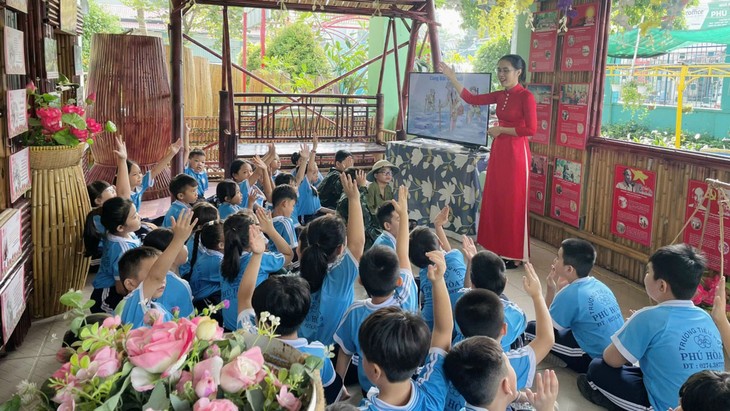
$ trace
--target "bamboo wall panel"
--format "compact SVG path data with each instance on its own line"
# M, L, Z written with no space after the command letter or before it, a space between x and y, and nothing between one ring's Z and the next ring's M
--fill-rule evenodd
M196 91L196 99L192 102L195 106L195 110L196 116L209 116L213 115L212 109L213 91L208 60L203 57L194 57L193 62L193 67Z
M129 158L137 162L144 172L154 166L163 156L170 143L172 115L170 88L162 40L158 37L105 34L96 34L93 39L89 70L88 91L97 92L97 104L90 110L95 118L114 121L119 133L99 133L98 144L91 145L95 163L87 173L87 181L102 180L111 181L115 175L117 159L113 152L115 135L122 135L126 141ZM170 171L167 169L155 179L155 185L145 193L145 200L169 196Z

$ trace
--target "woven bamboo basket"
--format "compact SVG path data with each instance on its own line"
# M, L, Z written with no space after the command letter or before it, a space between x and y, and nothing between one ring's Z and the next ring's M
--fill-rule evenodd
M144 172L153 167L164 155L171 142L172 128L172 114L171 95L164 48L161 39L156 37L109 34L95 34L92 43L88 81L86 91L98 94L97 102L90 110L90 115L112 121L117 125L118 133L126 142L129 158L137 162ZM116 174L116 156L113 152L115 134L104 132L98 135L91 149L95 162L86 175L87 181L102 180L111 182ZM170 170L166 169L155 180L155 184L145 194L144 199L153 199L169 196Z
M34 249L33 261L34 289L31 302L33 317L43 318L59 314L67 310L59 302L60 296L71 288L82 289L85 285L90 259L84 256L83 233L85 218L91 208L80 161L84 153L85 145L74 147L61 146L45 147L30 147L30 165L32 176L31 206L32 234Z

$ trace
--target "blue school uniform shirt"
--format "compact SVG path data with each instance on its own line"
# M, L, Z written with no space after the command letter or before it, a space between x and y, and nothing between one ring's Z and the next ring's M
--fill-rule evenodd
M326 349L324 345L317 341L310 342L303 338L298 338L293 340L285 339L278 340L289 345L303 353L323 359L323 367L319 370L323 387L327 387L335 381L335 371L332 361L328 358ZM239 312L237 320L237 327L257 335L256 316L255 311L251 308Z
M163 221L162 226L167 228L171 228L172 224L171 216L177 220L181 212L186 209L191 209L191 206L179 200L175 200L171 205L164 217Z
M119 305L123 304L121 316L121 322L124 324L132 324L132 329L146 326L144 323L144 315L151 309L157 309L163 316L163 322L171 321L173 317L169 309L159 302L144 298L143 293L143 281L139 286L121 301Z
M318 172L317 178L315 182L312 184L316 187L323 181L324 177L322 173ZM296 177L298 173L298 167L296 167L291 170L291 174ZM304 181L308 180L305 173L305 176Z
M311 300L310 309L299 331L299 336L311 341L319 341L326 345L334 343L334 335L340 320L354 299L354 283L358 275L358 263L348 248L344 252L340 258L329 266L320 290L311 294Z
M120 280L119 275L119 268L118 264L121 257L126 251L141 246L141 242L134 233L129 234L131 238L123 237L107 233L104 239L104 247L99 268L93 283L93 287L97 289L114 287L116 281Z
M305 216L315 214L321 207L321 203L315 188L311 184L308 179L305 178L299 186L298 191L298 198L295 207L297 217L298 216Z
M206 190L207 190L209 185L207 172L203 171L202 173L198 173L188 166L184 169L184 173L191 176L195 178L198 184L197 189L199 198L204 198Z
M390 233L384 230L375 240L373 243L373 246L377 245L381 245L389 247L395 250L396 248L396 238Z
M222 220L233 214L237 213L243 209L241 206L225 202L223 202L218 206L219 218Z
M223 254L218 251L208 249L199 244L197 259L192 272L190 285L193 293L194 301L198 301L204 299L221 290L221 265Z
M516 374L516 383L518 391L527 388L532 387L533 382L536 371L537 363L534 351L531 347L527 346L519 349L506 351L506 355L510 363ZM463 409L468 406L464 399L455 387L449 382L444 411L458 411Z
M549 309L554 327L559 331L570 329L577 342L583 351L593 358L601 358L604 350L610 343L610 338L624 323L622 313L613 292L604 284L594 277L588 276L574 281L557 292Z
M527 324L527 319L525 314L521 308L514 303L508 300L504 295L500 295L500 300L503 306L505 323L507 324L507 329L506 333L501 340L501 345L505 353L509 352L511 344L525 331ZM458 326L456 320L454 320L455 337L453 343L455 344L465 339ZM455 309L456 303L463 295L472 290L472 288L463 288L458 291L456 301L452 301L452 312L455 313Z
M401 269L400 274L402 284L395 290L394 294L385 301L379 304L374 304L370 298L354 302L348 309L341 321L334 336L334 340L346 354L353 357L352 364L357 365L359 384L366 393L373 385L366 376L362 363L359 359L362 355L359 340L359 329L361 325L369 315L381 308L393 306L397 306L406 311L418 312L417 290L412 272Z
M454 305L459 296L459 292L463 287L466 270L466 266L461 251L455 249L445 254L446 266L446 271L444 277L452 305ZM421 281L420 283L423 296L423 305L421 314L431 330L433 330L434 321L433 314L432 285L427 276L428 268L422 268L419 273Z
M221 301L229 300L229 307L223 309L223 315L224 327L229 330L235 330L237 321L238 311L238 304L237 295L240 282L251 256L251 252L244 252L240 258L240 269L234 281L229 282L225 277L221 276ZM278 271L284 266L285 258L283 255L278 253L263 252L262 259L255 286L257 286L267 279L270 273Z
M290 217L282 216L275 216L272 220L275 229L281 236L289 245L293 251L298 245L298 241L295 230L295 226ZM269 251L275 252L279 251L273 241L269 241Z
M161 297L156 300L171 311L176 306L179 310L179 317L181 318L190 316L194 310L192 292L188 282L172 272L168 272L166 276L166 284L165 289Z
M195 235L193 234L186 242L186 247L188 251L188 256L186 262L182 264L179 268L179 272L181 277L186 278L190 275L190 263L192 258L195 241Z
M430 350L424 366L420 370L416 381L411 380L411 397L406 405L402 406L393 406L383 401L378 398L379 392L377 388L372 388L367 394L367 399L363 399L363 404L360 408L361 410L378 411L402 411L443 410L448 389L448 386L443 369L443 365L446 352L433 346Z
M680 387L690 375L702 370L724 371L724 357L722 344L719 332L708 313L697 307L689 300L671 300L637 311L610 339L620 353L631 363L639 363L650 402L654 410L665 410L676 406Z
M154 180L151 175L151 171L147 171L144 175L141 184L133 189L130 195L130 199L134 204L137 210L139 211L141 207L142 197L146 190L154 185Z

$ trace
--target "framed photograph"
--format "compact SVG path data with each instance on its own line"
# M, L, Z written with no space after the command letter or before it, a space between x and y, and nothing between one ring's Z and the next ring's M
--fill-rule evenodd
M58 61L57 43L55 39L48 38L44 38L44 48L45 62L46 74L48 79L55 79L59 78Z
M60 3L61 8L60 29L64 32L70 34L76 35L77 29L77 4L76 0L61 0Z
M25 88L20 90L9 90L6 92L7 98L7 112L8 138L12 138L28 130L27 114L26 107L26 92Z
M6 74L19 75L26 75L25 58L24 32L5 26L4 29L4 53Z
M74 69L75 75L82 75L83 73L82 56L82 47L78 45L74 45Z
M27 0L6 0L6 3L5 3L7 7L23 13L27 13Z
M7 209L2 214L3 223L0 226L0 280L2 280L12 266L22 254L21 243L22 245L22 223L20 211L15 209Z
M9 157L10 195L11 203L15 201L31 188L31 175L29 163L29 148L26 148L14 154Z
M6 344L9 340L22 315L26 308L25 289L25 275L24 266L20 264L20 267L13 273L12 277L0 294L0 305L2 312L2 325L3 343Z

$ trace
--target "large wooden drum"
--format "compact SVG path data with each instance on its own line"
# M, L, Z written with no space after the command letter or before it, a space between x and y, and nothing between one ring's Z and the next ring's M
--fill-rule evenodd
M92 41L87 93L96 92L97 102L91 109L91 116L113 121L117 126L119 135L123 136L128 150L128 158L138 163L144 172L153 167L164 155L170 144L172 121L171 94L162 40L157 37L115 34L95 34ZM116 174L116 157L114 153L114 133L100 133L91 147L94 163L86 174L86 181L103 180L111 182ZM157 175L154 186L145 193L144 199L154 199L169 196L170 168Z

